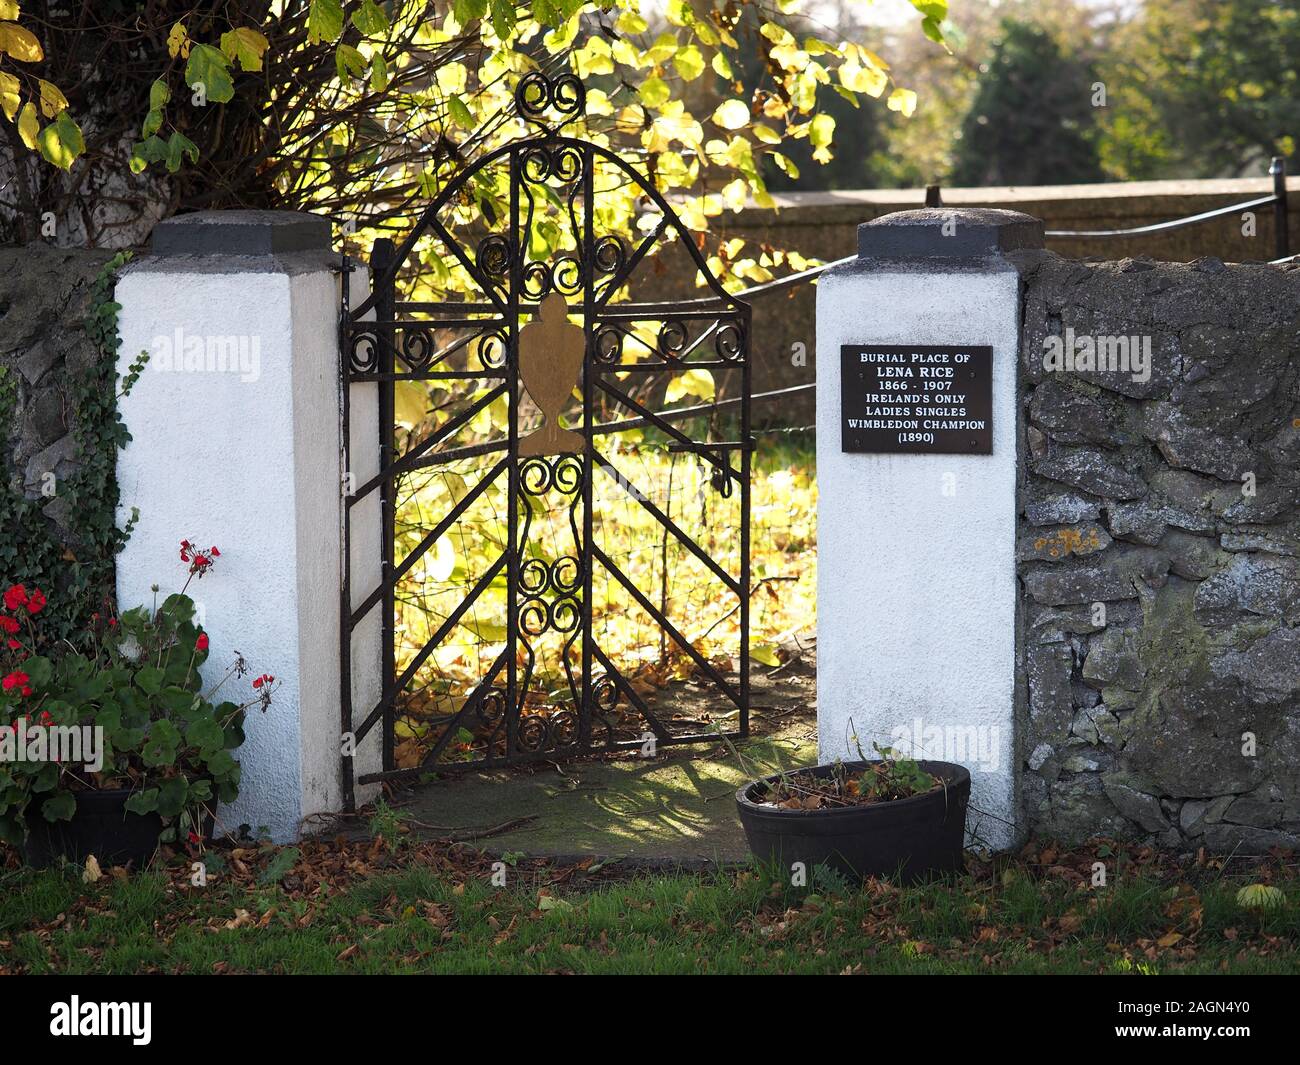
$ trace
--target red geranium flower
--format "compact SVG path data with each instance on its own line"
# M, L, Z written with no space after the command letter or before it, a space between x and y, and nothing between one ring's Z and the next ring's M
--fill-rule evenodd
M20 641L14 638L10 638L7 642L7 645L10 650L19 650L22 646Z
M197 638L195 646L197 651L206 651L209 646L209 636L205 633L201 633Z
M11 634L17 633L21 627L15 618L0 615L0 631Z
M6 608L13 611L26 604L28 598L25 586L21 584L14 584L4 594L3 600Z
M253 680L252 685L255 689L260 689L265 684L270 684L274 682L274 677L268 674L264 674Z
M205 552L198 548L195 544L188 540L181 540L180 545L180 559L189 564L191 574L200 576L214 565L215 559L220 556L220 551L214 546Z
M15 688L28 685L30 679L29 675L21 671L13 671L0 681L0 685L6 692Z
M47 605L47 600L45 595L40 589L36 589L31 594L28 599L26 604L28 612L33 615L37 613Z

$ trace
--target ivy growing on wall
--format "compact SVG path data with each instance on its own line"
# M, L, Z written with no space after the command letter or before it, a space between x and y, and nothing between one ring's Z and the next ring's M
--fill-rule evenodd
M119 495L116 479L117 453L131 438L117 410L117 400L137 379L147 356L142 354L119 383L117 367L119 305L111 299L118 273L131 254L123 251L105 264L93 283L90 310L83 327L99 355L86 370L69 376L66 396L71 407L76 469L65 481L55 484L55 492L67 502L74 542L63 543L54 524L41 512L49 497L26 498L20 477L6 478L0 492L0 588L16 583L44 590L49 600L44 627L59 638L67 638L85 627L92 613L105 610L114 593L115 557L128 538L135 519L134 511L125 529L117 528L116 517ZM0 425L12 426L18 403L17 381L13 373L0 366Z

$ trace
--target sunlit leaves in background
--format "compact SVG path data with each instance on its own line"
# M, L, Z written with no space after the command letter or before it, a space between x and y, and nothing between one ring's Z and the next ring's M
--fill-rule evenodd
M778 649L810 630L815 613L816 556L815 529L816 488L809 454L784 449L761 456L753 477L751 556L751 653L755 663L778 665ZM740 619L735 597L724 591L714 576L621 487L601 472L595 481L594 537L597 544L713 665L725 673L736 669ZM409 663L506 547L508 512L503 488L492 488L405 575L397 591L398 669ZM438 722L457 711L506 644L507 584L500 575L418 673L404 699L396 733L398 765L415 765L439 731ZM711 487L707 466L699 460L635 441L640 433L625 433L603 446L615 466L724 568L738 573L737 499L720 497ZM697 675L694 663L629 597L617 580L597 566L593 586L593 638L651 705L673 682ZM397 558L402 558L482 477L493 461L475 460L409 477L399 494ZM563 666L567 636L552 632L531 641L536 671L524 699L525 713L543 715L572 705ZM532 527L524 555L551 561L572 549L567 500L532 500ZM568 651L569 667L581 674L580 639ZM464 757L471 740L467 732L464 745L450 748L447 758ZM733 707L720 697L715 714L722 721ZM521 649L520 668L530 659Z
M915 95L896 82L887 62L863 43L794 33L784 24L802 11L800 0L736 0L721 7L705 0L668 0L659 12L643 12L640 0L535 0L521 5L507 0L394 0L284 0L262 26L221 25L221 18L180 20L171 28L158 82L166 93L152 93L131 162L137 172L157 163L172 171L195 161L198 151L168 111L195 98L217 105L232 100L243 75L291 66L289 26L300 27L306 47L330 48L335 76L311 99L296 98L288 114L276 114L276 99L263 100L278 138L266 170L286 204L331 214L367 247L374 222L399 231L415 211L399 216L411 196L426 200L439 192L454 173L524 130L511 110L514 84L528 70L574 71L588 86L587 116L571 133L633 156L661 187L677 196L677 208L691 229L702 233L721 212L770 202L762 176L766 156L788 171L793 165L781 148L792 141L808 141L818 162L830 160L836 150L834 120L817 107L823 93L878 100L907 115L915 106ZM465 218L501 217L506 197L501 183L482 182L467 197ZM632 234L641 204L630 194L602 221L608 232ZM924 31L933 36L946 14L945 0L914 0ZM761 53L763 78L747 89L735 74L745 53ZM441 284L463 283L455 262L434 266Z

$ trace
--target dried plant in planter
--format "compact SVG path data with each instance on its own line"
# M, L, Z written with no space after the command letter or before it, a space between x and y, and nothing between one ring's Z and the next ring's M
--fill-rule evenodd
M809 770L794 771L774 781L758 799L761 804L795 810L808 810L888 802L921 794L942 786L943 781L922 769L915 760L898 756L894 748L872 745L880 760L868 763L863 770L851 769L837 759L828 775L816 776Z

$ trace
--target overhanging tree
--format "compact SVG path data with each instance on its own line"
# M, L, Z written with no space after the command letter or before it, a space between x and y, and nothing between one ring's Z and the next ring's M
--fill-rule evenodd
M661 24L651 27L637 0L277 0L87 0L69 5L39 0L0 0L0 80L9 144L8 237L108 244L136 244L158 218L179 209L240 206L305 208L326 214L366 243L376 231L400 231L459 166L520 132L510 101L516 81L529 70L569 68L588 83L588 120L578 134L638 156L660 185L677 195L687 224L703 233L710 218L751 198L764 202L763 162L793 142L807 141L817 162L831 158L835 123L819 104L829 92L852 98L888 98L895 109L910 110L912 97L875 53L856 42L833 42L786 28L802 0L668 0ZM914 0L926 34L939 39L947 0ZM742 54L762 56L762 76L747 88L736 77ZM503 189L475 187L480 211L501 208ZM746 267L752 277L765 276L769 265L753 260ZM636 205L629 202L623 224L629 230Z

